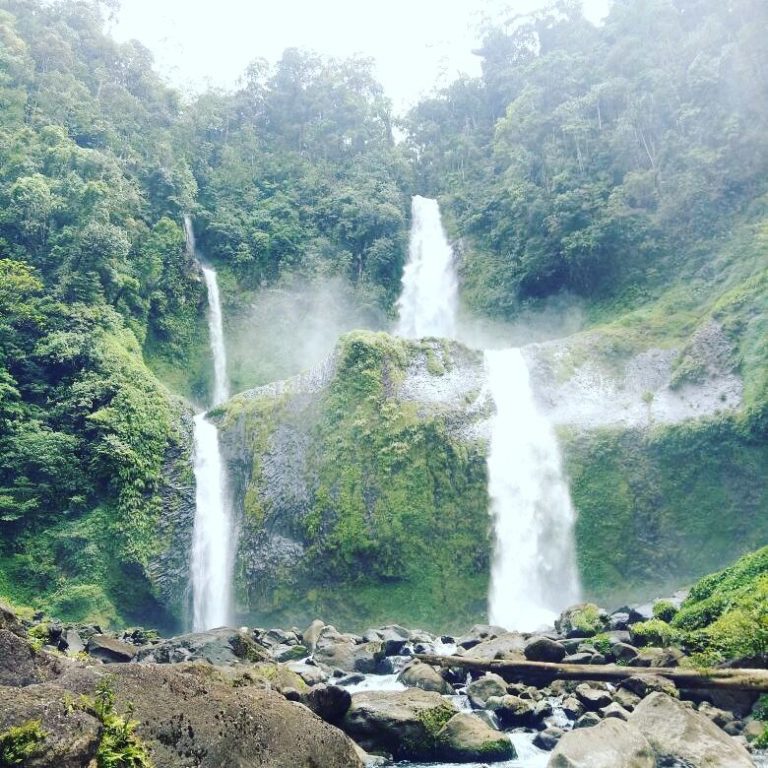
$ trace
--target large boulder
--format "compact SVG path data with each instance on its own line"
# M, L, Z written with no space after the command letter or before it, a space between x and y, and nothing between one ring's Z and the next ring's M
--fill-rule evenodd
M639 703L630 717L629 722L644 734L660 761L675 761L698 768L752 768L754 764L744 747L717 727L710 719L675 699L661 692L653 692Z
M168 639L156 644L139 649L135 654L135 661L158 663L181 663L195 661L205 661L214 665L223 666L249 662L257 662L271 658L269 652L253 640L247 633L229 628L220 628L204 632L192 633Z
M89 639L86 648L90 656L106 663L113 663L130 662L136 654L136 648L129 644L107 635L101 634L96 634Z
M529 639L524 646L524 656L531 661L560 663L566 655L566 650L564 646L551 638L535 636Z
M7 686L25 686L51 679L61 671L62 661L54 656L41 651L36 651L20 636L6 629L0 629L0 685Z
M11 739L10 728L20 729L14 734L15 750L25 755L22 763L4 762L4 750L0 748L0 765L22 765L29 768L79 768L89 765L96 755L101 739L102 725L95 717L76 707L72 707L63 690L53 685L44 684L20 688L0 688L0 733Z
M498 675L491 673L487 673L483 677L471 682L467 689L467 694L473 706L480 708L485 708L487 700L492 697L501 698L507 694L507 683Z
M452 694L453 690L451 686L435 669L428 665L417 661L407 666L398 676L398 681L409 687L415 687L423 690L436 692L442 694Z
M364 643L357 643L353 640L341 639L336 642L328 642L322 643L322 638L317 647L314 656L317 662L332 668L337 668L347 672L359 672L367 674L376 672L385 655L382 641L375 641Z
M608 719L592 727L575 730L562 735L547 764L547 768L656 768L656 760L650 744L643 734L636 728L618 719Z
M603 631L609 625L609 617L605 612L592 603L585 603L572 606L563 611L555 623L555 627L560 634L566 637L591 637Z
M506 735L493 728L474 714L462 712L453 716L438 733L436 741L437 755L440 759L457 762L511 760L517 757L515 747Z
M333 685L320 684L314 686L301 697L302 702L317 715L327 722L334 724L339 723L351 705L351 695L346 689Z
M484 660L505 659L522 659L525 646L525 640L521 634L516 632L503 632L503 633L491 639L485 640L474 646L465 655Z
M458 711L453 703L436 693L413 689L402 691L373 691L356 693L352 697L352 703L340 726L368 752L390 754L397 760L431 760L437 757L437 737L442 728Z

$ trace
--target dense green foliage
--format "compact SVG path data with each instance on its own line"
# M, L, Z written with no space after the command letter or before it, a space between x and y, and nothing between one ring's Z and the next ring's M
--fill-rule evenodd
M723 3L712 0L617 0L603 26L595 28L582 17L578 3L565 0L531 17L516 17L488 29L480 51L483 75L477 80L461 79L415 108L409 118L410 137L424 188L441 195L469 247L464 259L465 299L490 314L511 314L522 300L550 295L566 289L592 299L669 280L668 270L689 257L700 267L711 252L710 239L728 234L734 213L748 210L766 191L768 99L768 60L758 29L768 24L768 9L758 0Z
M30 721L19 726L12 727L0 734L0 768L11 768L24 765L28 758L34 754L38 746L45 738L45 734L42 730L40 721Z
M234 399L225 411L223 440L243 435L253 464L236 483L243 510L238 576L239 603L257 621L302 622L319 615L340 625L364 627L376 622L399 621L436 629L461 626L484 618L490 554L484 448L456 436L455 412L426 408L397 395L408 365L421 357L431 376L440 377L455 364L458 355L474 355L456 344L435 342L411 343L382 334L356 332L343 337L336 351L336 369L326 389L311 397L269 392ZM291 567L278 566L266 577L257 569L271 549L265 542L276 534L300 545L300 553L291 556ZM243 457L233 457L232 467L240 467ZM279 486L283 491L277 496L274 486L289 473Z

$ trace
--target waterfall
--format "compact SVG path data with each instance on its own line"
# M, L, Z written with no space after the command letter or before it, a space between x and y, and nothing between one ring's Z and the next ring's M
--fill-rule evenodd
M227 496L225 471L219 448L218 432L215 426L206 420L204 411L194 417L194 471L196 483L196 507L191 555L191 578L193 597L193 630L198 631L225 625L229 616L231 586L233 529ZM214 407L225 401L229 395L226 371L226 357L221 306L216 271L200 264L207 289L208 303L208 323L214 373L212 403ZM189 254L198 262L191 220L185 215L184 226Z
M489 594L489 621L509 629L532 630L551 623L562 609L578 601L580 592L575 558L573 528L575 515L562 469L559 449L553 427L537 408L530 382L527 366L519 348L485 352L485 363L489 389L496 406L487 463L490 502L495 534L495 545Z
M191 561L193 596L193 630L200 631L226 625L229 613L231 565L230 546L232 538L231 522L227 507L224 469L219 448L218 433L216 427L205 419L205 413L195 415L194 422L196 504Z
M399 321L396 331L397 335L409 338L420 338L425 336L454 337L458 301L457 282L453 261L453 253L442 226L437 200L416 196L412 199L412 224L410 236L408 260L404 268L401 297L398 301Z

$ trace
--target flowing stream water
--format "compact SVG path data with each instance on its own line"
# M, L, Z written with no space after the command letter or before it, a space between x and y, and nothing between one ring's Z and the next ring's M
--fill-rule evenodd
M200 631L226 625L230 614L233 527L228 502L225 471L219 447L218 431L214 425L206 419L204 411L194 417L194 471L196 483L196 508L191 556L191 579L193 598L193 630ZM216 274L214 270L201 264L208 297L208 323L214 373L212 406L219 405L228 398L229 392L226 371L226 358L221 305ZM191 221L185 216L184 224L190 254L198 261Z
M537 407L524 357L518 348L485 351L486 385L495 405L487 464L491 515L494 523L495 543L488 602L490 622L509 629L532 630L550 624L562 609L578 601L580 591L574 553L574 513L562 469L559 449L553 427ZM437 200L413 197L409 254L403 277L397 334L411 339L429 335L456 338L458 297L453 255L442 226Z

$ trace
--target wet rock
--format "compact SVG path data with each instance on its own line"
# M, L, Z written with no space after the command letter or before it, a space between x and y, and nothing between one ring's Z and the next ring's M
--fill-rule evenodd
M461 712L453 716L437 734L436 743L436 754L439 759L459 762L482 761L498 761L515 759L517 755L514 746L506 735L494 729L481 719L470 713Z
M313 686L327 681L329 676L325 671L314 665L303 662L291 662L286 665L289 670L299 675L304 682L309 686ZM355 682L359 682L364 679L364 675L358 675Z
M596 711L611 704L613 700L611 693L603 689L595 688L586 683L582 683L576 687L575 694L578 699L588 711Z
M566 650L562 644L549 638L540 636L530 638L526 643L523 651L526 659L533 661L559 663L566 655Z
M32 649L28 642L18 635L3 628L0 632L0 685L9 686L26 686L45 681L54 677L60 672L61 662L43 651L36 651Z
M647 739L632 725L614 718L600 722L594 727L578 729L565 734L560 740L550 758L546 768L655 768L656 762L653 751Z
M275 660L279 662L283 662L296 661L305 658L309 653L307 647L300 645L277 645L272 650L272 655Z
M367 751L389 753L397 760L413 759L430 760L436 757L437 735L442 728L458 711L454 705L439 694L418 689L409 689L405 691L375 691L355 693L352 697L352 703L341 724L342 729L354 738Z
M754 765L746 749L722 731L706 717L665 693L653 692L636 707L629 722L644 734L661 763L674 761L699 768L749 768Z
M487 700L491 697L501 698L507 694L507 684L501 677L495 674L489 673L469 684L467 690L467 694L474 707L481 708L485 708Z
M576 720L573 726L574 729L588 728L596 726L601 722L601 717L594 712L587 712Z
M534 736L533 745L545 751L552 751L562 737L565 732L560 727L551 726L539 732Z
M658 675L649 674L647 675L636 675L626 679L621 682L620 687L633 693L642 698L653 692L662 692L677 698L678 694L676 687L673 682L666 678Z
M610 647L610 654L613 660L617 663L624 664L628 664L639 655L638 649L624 642L617 642Z
M453 693L453 689L434 668L428 665L417 661L409 664L398 676L398 681L409 687L419 688L426 691L432 691L443 694L449 694Z
M619 688L614 692L613 697L614 701L624 708L626 710L631 712L641 700L641 697L624 688Z
M320 684L313 687L300 698L314 713L327 722L336 725L341 721L351 705L351 694L340 686Z
M87 650L90 656L98 659L106 663L130 662L136 654L135 647L107 635L93 635L88 641Z
M573 696L567 696L561 704L561 708L568 719L575 720L579 718L584 713L585 708L577 698Z
M503 727L534 727L538 720L536 712L536 703L531 700L526 700L514 695L506 695L502 697L490 697L487 701L486 705L489 710L493 711Z

